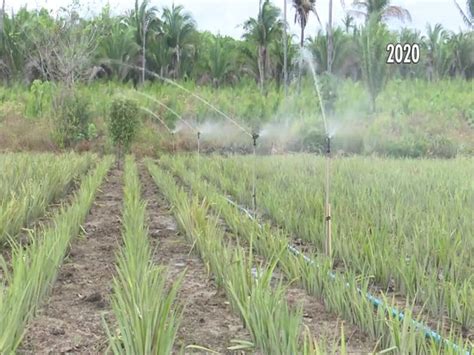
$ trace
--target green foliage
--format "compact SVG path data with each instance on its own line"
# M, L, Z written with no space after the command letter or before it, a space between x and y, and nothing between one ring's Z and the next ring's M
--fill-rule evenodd
M60 105L58 113L55 119L55 129L54 136L58 144L63 147L69 147L82 140L87 140L94 137L88 135L94 131L91 128L91 120L92 116L90 111L88 98L76 92L67 93L60 101Z
M113 143L118 149L120 154L128 151L136 134L139 123L138 106L136 101L122 97L116 97L113 101L111 105L109 121L108 124L110 137Z
M368 22L365 28L362 29L359 39L358 45L361 61L362 74L364 82L370 95L372 111L375 111L376 107L376 99L377 97L383 89L388 79L388 66L385 61L386 55L386 46L390 41L389 33L386 27L378 22L376 17L372 17Z
M34 80L31 86L29 93L27 97L26 110L26 116L30 118L40 117L46 114L51 112L54 84L48 81L43 82L39 80Z

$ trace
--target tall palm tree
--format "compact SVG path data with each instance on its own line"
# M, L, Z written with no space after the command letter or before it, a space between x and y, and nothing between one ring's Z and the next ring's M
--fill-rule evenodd
M162 29L168 46L172 52L172 68L173 76L176 78L180 77L183 57L185 54L189 54L193 51L194 47L192 39L194 33L196 29L195 21L189 13L183 12L184 9L182 5L176 6L173 4L170 9L168 6L163 9L162 20Z
M316 16L320 24L321 22L318 15L316 8L316 0L293 0L293 6L295 10L295 23L299 23L301 31L300 40L300 47L304 47L304 35L306 26L309 18L309 15L312 11Z
M411 16L408 10L396 5L391 5L391 0L354 0L352 4L353 9L349 12L354 15L363 17L366 19L366 23L373 15L379 21L384 22L389 19L394 18L398 19L403 22L407 20L411 22Z
M262 3L258 18L251 18L246 21L243 26L245 31L244 38L256 44L258 53L257 58L259 77L259 82L261 90L263 91L265 78L268 74L269 64L270 59L268 48L270 43L282 36L283 23L280 18L280 9L273 5L270 0L266 0Z
M138 0L135 0L135 7L131 14L130 19L130 23L134 26L135 30L135 38L137 43L141 49L141 59L142 73L141 77L142 83L145 79L146 65L146 51L147 35L149 31L159 31L159 20L157 16L158 12L158 8L155 6L149 7L150 0L143 0L140 4Z

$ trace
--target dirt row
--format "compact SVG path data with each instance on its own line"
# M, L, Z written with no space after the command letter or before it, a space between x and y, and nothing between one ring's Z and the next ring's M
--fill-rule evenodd
M26 354L61 353L104 353L107 349L107 337L104 327L104 321L113 326L114 320L110 304L110 297L112 293L112 280L115 270L116 253L121 244L121 217L123 201L122 171L113 168L109 173L99 192L83 227L84 233L73 241L68 254L62 266L49 298L29 324L18 352ZM233 314L223 292L215 287L200 259L191 253L190 247L183 236L178 232L176 223L165 200L159 195L155 185L146 169L142 167L140 173L143 183L143 197L148 203L148 222L150 239L154 252L154 262L167 266L169 282L173 281L181 271L187 270L178 297L180 302L186 306L178 333L174 352L178 352L187 345L197 345L225 354L233 339L250 340L250 335L243 327L239 318Z
M347 352L351 354L364 354L371 353L376 347L376 342L370 339L367 334L360 330L357 326L347 322L333 313L327 311L323 301L307 294L305 290L297 285L292 284L287 287L286 297L288 304L294 307L303 306L303 323L317 340L322 339L330 348L337 348L342 335L341 330L341 326L343 326ZM219 222L226 235L228 245L236 245L233 241L235 238L230 231L224 220L220 217ZM168 171L175 179L176 183L182 186L190 193L191 189L180 177ZM274 274L274 279L279 279L284 276L277 270ZM239 238L239 245L246 245L245 238ZM261 255L256 255L257 259L264 260Z

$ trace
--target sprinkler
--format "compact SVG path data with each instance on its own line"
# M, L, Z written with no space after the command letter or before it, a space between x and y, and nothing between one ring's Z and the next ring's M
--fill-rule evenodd
M330 258L332 257L332 235L331 216L330 193L330 172L331 150L331 137L328 135L326 138L326 174L325 209L325 219L326 243L325 247L327 256Z
M253 209L254 217L256 217L257 202L256 197L256 163L257 165L256 157L256 153L257 139L259 138L259 134L258 133L254 133L252 134L253 144L253 154L254 158L253 173L253 184L252 193Z
M200 171L200 142L201 132L199 131L197 131L197 159L198 167L198 171Z

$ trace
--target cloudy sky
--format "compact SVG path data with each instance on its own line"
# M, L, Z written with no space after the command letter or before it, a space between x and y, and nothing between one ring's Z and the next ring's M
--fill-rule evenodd
M169 6L173 3L183 5L194 17L198 25L198 30L206 30L224 35L228 35L238 38L242 35L242 29L240 25L248 18L257 14L259 0L151 0L151 3L159 8L163 6ZM404 7L411 13L412 21L406 26L415 28L424 32L427 22L434 24L439 23L450 30L455 31L466 28L459 13L454 4L453 0L393 0L392 3ZM81 0L80 3L87 13L98 13L107 2L111 5L113 12L117 14L133 7L134 0ZM16 10L21 6L27 5L29 9L45 7L54 11L71 3L71 0L6 0L7 8ZM327 0L318 0L317 6L321 21L326 24L328 9ZM339 0L334 0L334 22L340 24L344 11ZM292 32L298 33L297 26L293 23L294 12L291 6L291 0L287 0L289 11L288 17ZM307 34L310 35L318 30L319 26L314 16L310 19L307 29ZM402 24L394 20L390 27L397 28ZM283 7L283 0L273 0L274 4ZM465 4L465 0L458 0L461 5ZM350 4L351 0L345 0L346 4Z

